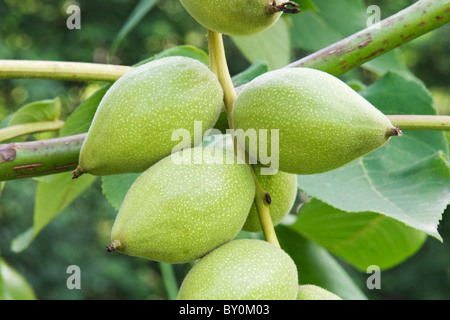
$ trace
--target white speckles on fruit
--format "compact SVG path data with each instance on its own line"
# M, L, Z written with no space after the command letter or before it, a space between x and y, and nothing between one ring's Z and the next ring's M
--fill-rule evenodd
M298 289L297 301L298 300L342 300L342 298L331 292L323 288L316 285L306 284L308 285L300 285Z
M298 275L296 266L288 254L281 249L265 241L250 239L241 239L232 241L221 246L214 250L197 262L185 278L180 288L178 298L180 300L296 300L298 287Z
M269 201L266 200L267 204L270 200L270 215L274 226L276 226L290 211L295 201L298 190L297 187L297 177L296 175L279 171L275 174L268 175L266 174L261 174L261 165L254 165L253 169L256 176L263 189L268 193ZM232 137L229 133L225 135L214 135L211 142L208 146L214 148L220 149L232 154L234 153L234 149ZM261 232L262 230L255 204L253 204L243 228L243 230L250 232Z
M117 80L104 96L98 108L80 154L79 165L83 172L87 172L95 175L105 175L129 172L142 172L159 160L171 153L173 148L178 145L180 141L172 141L172 133L178 129L187 129L194 138L194 121L201 121L203 133L215 124L223 107L223 91L215 74L199 61L185 57L167 57L149 62L134 69ZM184 147L190 147L193 141L188 141Z
M324 72L306 68L293 68L273 71L264 74L251 81L238 95L233 108L233 125L235 129L250 130L268 129L267 138L257 142L266 146L271 151L270 129L279 129L279 170L290 173L301 174L315 174L335 169L380 147L389 140L394 128L387 117L342 81Z
M122 246L117 250L126 254L169 263L183 263L197 259L220 245L233 239L242 228L254 199L255 191L254 183L249 168L242 164L210 164L205 161L197 165L202 154L193 150L205 150L204 147L184 150L180 154L189 164L176 164L170 155L163 159L144 172L130 188L115 221L112 232L112 242L119 241ZM226 156L225 152L216 150L211 157L223 160Z

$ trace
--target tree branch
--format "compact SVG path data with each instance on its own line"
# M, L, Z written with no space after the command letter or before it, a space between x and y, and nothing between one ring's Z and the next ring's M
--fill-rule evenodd
M387 115L392 124L397 125L403 130L431 130L450 131L450 116L421 115Z
M216 74L221 85L224 93L224 100L225 108L227 113L228 121L229 128L232 128L231 113L234 101L236 97L236 93L231 78L228 67L224 49L222 35L219 33L209 30L208 31L208 43L209 47L210 67L212 71Z
M258 215L261 227L266 241L280 248L280 244L277 237L270 212L270 205L271 201L269 193L264 190L254 172L252 165L249 165L255 184L255 200L254 200Z
M58 173L72 170L76 168L78 161L79 153L86 134L80 134L66 137L28 142L4 144L0 145L0 181L2 181L40 176Z
M79 153L86 134L70 136L54 139L44 140L29 142L5 144L0 144L0 181L41 176L61 172L74 170L77 165ZM394 125L398 124L403 131L412 130L433 130L450 131L450 116L432 115L386 115ZM260 192L259 199L265 196L264 192ZM264 201L259 204L265 206Z
M332 45L301 59L286 66L286 68L299 67L307 67L324 71L336 76L340 75L350 70L382 55L431 31L436 29L444 25L450 21L450 1L446 0L430 0L428 1L419 1L394 15L344 39Z
M38 78L62 80L81 81L104 81L108 82L117 80L122 75L133 69L133 67L117 65L91 63L73 62L43 61L17 60L0 60L0 78Z

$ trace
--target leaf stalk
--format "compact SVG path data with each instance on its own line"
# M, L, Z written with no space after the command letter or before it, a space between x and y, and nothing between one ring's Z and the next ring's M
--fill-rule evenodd
M224 102L227 113L229 128L233 129L232 119L232 110L234 102L236 98L236 92L231 79L229 72L223 44L222 34L209 30L208 31L208 38L210 62L210 68L217 76L222 86L224 93ZM245 155L245 161L251 171L255 186L255 203L263 232L267 241L279 247L280 247L273 225L270 214L269 203L266 201L268 193L263 189L255 174L252 166L248 161L248 157ZM231 130L232 134L235 153L236 156L238 147L233 130Z

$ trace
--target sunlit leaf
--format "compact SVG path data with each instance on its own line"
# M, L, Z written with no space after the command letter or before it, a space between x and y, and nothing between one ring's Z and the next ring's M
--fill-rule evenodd
M0 300L36 300L36 295L34 290L25 278L16 270L8 263L0 257Z
M384 214L441 240L437 228L443 212L450 201L450 167L447 159L448 145L444 134L439 131L404 131L402 137L392 139L380 149L354 161L343 167L322 174L298 176L298 186L308 194L343 211L356 212L370 211ZM395 73L387 73L384 77L360 93L386 114L435 114L431 97L425 87L419 82Z
M324 248L306 239L292 228L279 225L276 229L277 235L281 246L293 259L297 266L299 277L299 284L315 284L332 292L344 299L353 300L366 300L367 298L360 288L351 278L344 269L332 255Z
M267 62L271 70L281 68L285 66L291 62L291 47L289 37L290 32L287 23L284 19L280 19L274 25L260 33L250 36L235 36L231 37L234 43L239 49L247 60L251 63L262 60Z
M18 252L24 250L30 245L32 241L46 225L52 221L55 217L69 205L94 182L97 177L90 175L84 175L75 180L71 179L71 173L61 173L55 175L51 181L39 181L36 189L34 213L33 226L29 229L14 239L12 245L12 250Z
M117 34L112 44L109 52L110 56L114 55L114 54L122 41L136 26L145 16L149 12L153 9L156 4L157 4L158 0L141 0L136 6L129 16L125 23Z
M382 269L390 268L402 262L418 251L422 246L426 238L424 233L410 227L399 221L381 214L370 212L360 212L352 213L341 211L315 199L303 205L297 220L291 227L309 239L321 245L362 271L366 271L369 266L375 265Z
M105 195L108 201L114 209L119 210L128 190L140 174L141 173L132 173L128 174L124 174L104 176L102 178L102 188Z

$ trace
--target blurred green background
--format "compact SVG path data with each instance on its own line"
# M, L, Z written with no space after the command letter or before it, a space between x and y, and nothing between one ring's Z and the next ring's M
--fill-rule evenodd
M26 278L35 290L38 299L168 299L158 263L138 258L106 253L105 246L109 243L110 231L116 212L102 195L100 179L43 230L28 249L17 254L11 251L11 241L32 224L36 180L27 179L6 183L0 199L0 249L2 257ZM207 50L206 32L186 13L178 0L161 0L123 40L112 57L108 57L108 53L119 31L139 1L123 0L98 1L0 0L0 59L23 59L91 62L130 65L173 46L188 44ZM370 299L450 299L450 217L447 209L439 229L445 243L430 238L418 254L396 267L382 272L382 290L367 290L365 284L367 277L344 265ZM450 114L450 45L449 26L444 27L402 47L402 57L409 67L428 87L434 95L437 109L441 114ZM38 100L60 97L63 105L63 118L70 113L101 84L96 83L68 82L32 79L0 80L0 120L26 103ZM231 75L243 70L250 65L229 39L224 37ZM382 19L415 2L406 0L386 1L366 1L366 5L377 4L382 8ZM69 30L66 26L66 9L71 3L81 7L81 30ZM81 290L70 290L66 288L67 267L74 264L81 268ZM175 264L174 269L179 283L189 266ZM300 58L309 52L293 49L292 60Z

